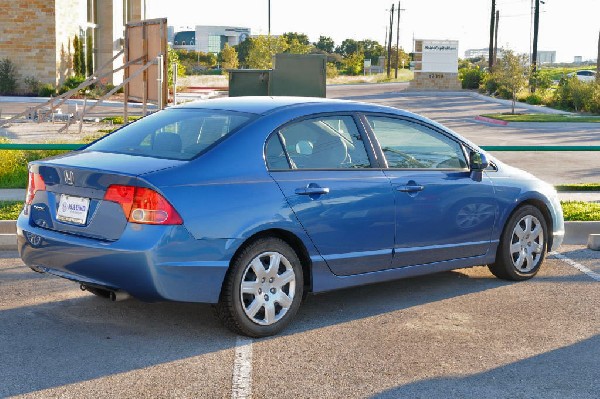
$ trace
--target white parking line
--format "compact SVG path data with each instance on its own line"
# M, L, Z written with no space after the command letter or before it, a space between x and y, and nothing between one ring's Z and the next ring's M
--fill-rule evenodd
M585 266L581 264L574 261L560 253L556 252L551 252L550 254L582 272L590 277L595 280L600 282L600 274L596 273Z
M252 394L252 340L248 338L238 336L236 340L232 381L232 399L244 399L251 398Z

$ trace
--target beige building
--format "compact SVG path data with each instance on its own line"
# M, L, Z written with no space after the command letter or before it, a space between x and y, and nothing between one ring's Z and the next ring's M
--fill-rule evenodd
M85 58L91 62L93 70L103 65L119 52L123 46L124 26L127 22L142 20L144 0L3 0L0 3L0 59L8 58L15 64L18 74L19 91L25 91L24 78L31 76L42 82L58 86L69 76L73 75L73 40L76 35L84 43L84 53L90 56ZM122 72L108 78L105 82L116 84L122 82ZM118 57L112 64L113 70L123 64L122 57ZM87 48L91 41L91 49Z

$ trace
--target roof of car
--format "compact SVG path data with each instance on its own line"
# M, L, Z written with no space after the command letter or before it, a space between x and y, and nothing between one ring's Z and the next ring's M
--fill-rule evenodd
M284 96L278 97L258 96L250 97L230 97L187 103L177 106L177 108L214 109L242 112L258 114L264 114L276 109L283 107L305 104L353 104L353 107L361 103L359 103L342 100L308 97L288 97Z

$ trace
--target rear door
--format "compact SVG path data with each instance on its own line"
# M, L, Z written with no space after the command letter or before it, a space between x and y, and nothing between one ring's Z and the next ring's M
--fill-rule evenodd
M492 184L485 175L480 179L474 179L468 167L468 158L462 143L435 127L419 121L386 115L366 115L366 124L373 133L388 167L384 172L390 178L395 197L396 219L393 267L402 267L483 255L489 250L492 231L497 213L497 205Z
M283 127L271 135L266 144L266 161L271 175L280 187L293 211L332 271L338 275L349 275L390 268L394 241L394 196L388 179L381 170L372 167L373 159L368 154L366 140L351 114L328 114L297 121Z

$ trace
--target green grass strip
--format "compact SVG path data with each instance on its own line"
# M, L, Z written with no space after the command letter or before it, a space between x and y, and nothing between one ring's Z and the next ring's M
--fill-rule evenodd
M596 203L580 201L561 201L565 221L600 221L600 203Z
M16 220L18 216L23 208L23 201L0 201L0 220Z
M592 191L600 191L600 183L577 183L575 184L563 184L555 186L556 190L560 192L571 191L579 191L583 192Z
M586 123L600 123L600 116L581 116L575 115L553 114L517 114L513 115L509 114L494 114L485 114L480 116L510 122L563 122Z

